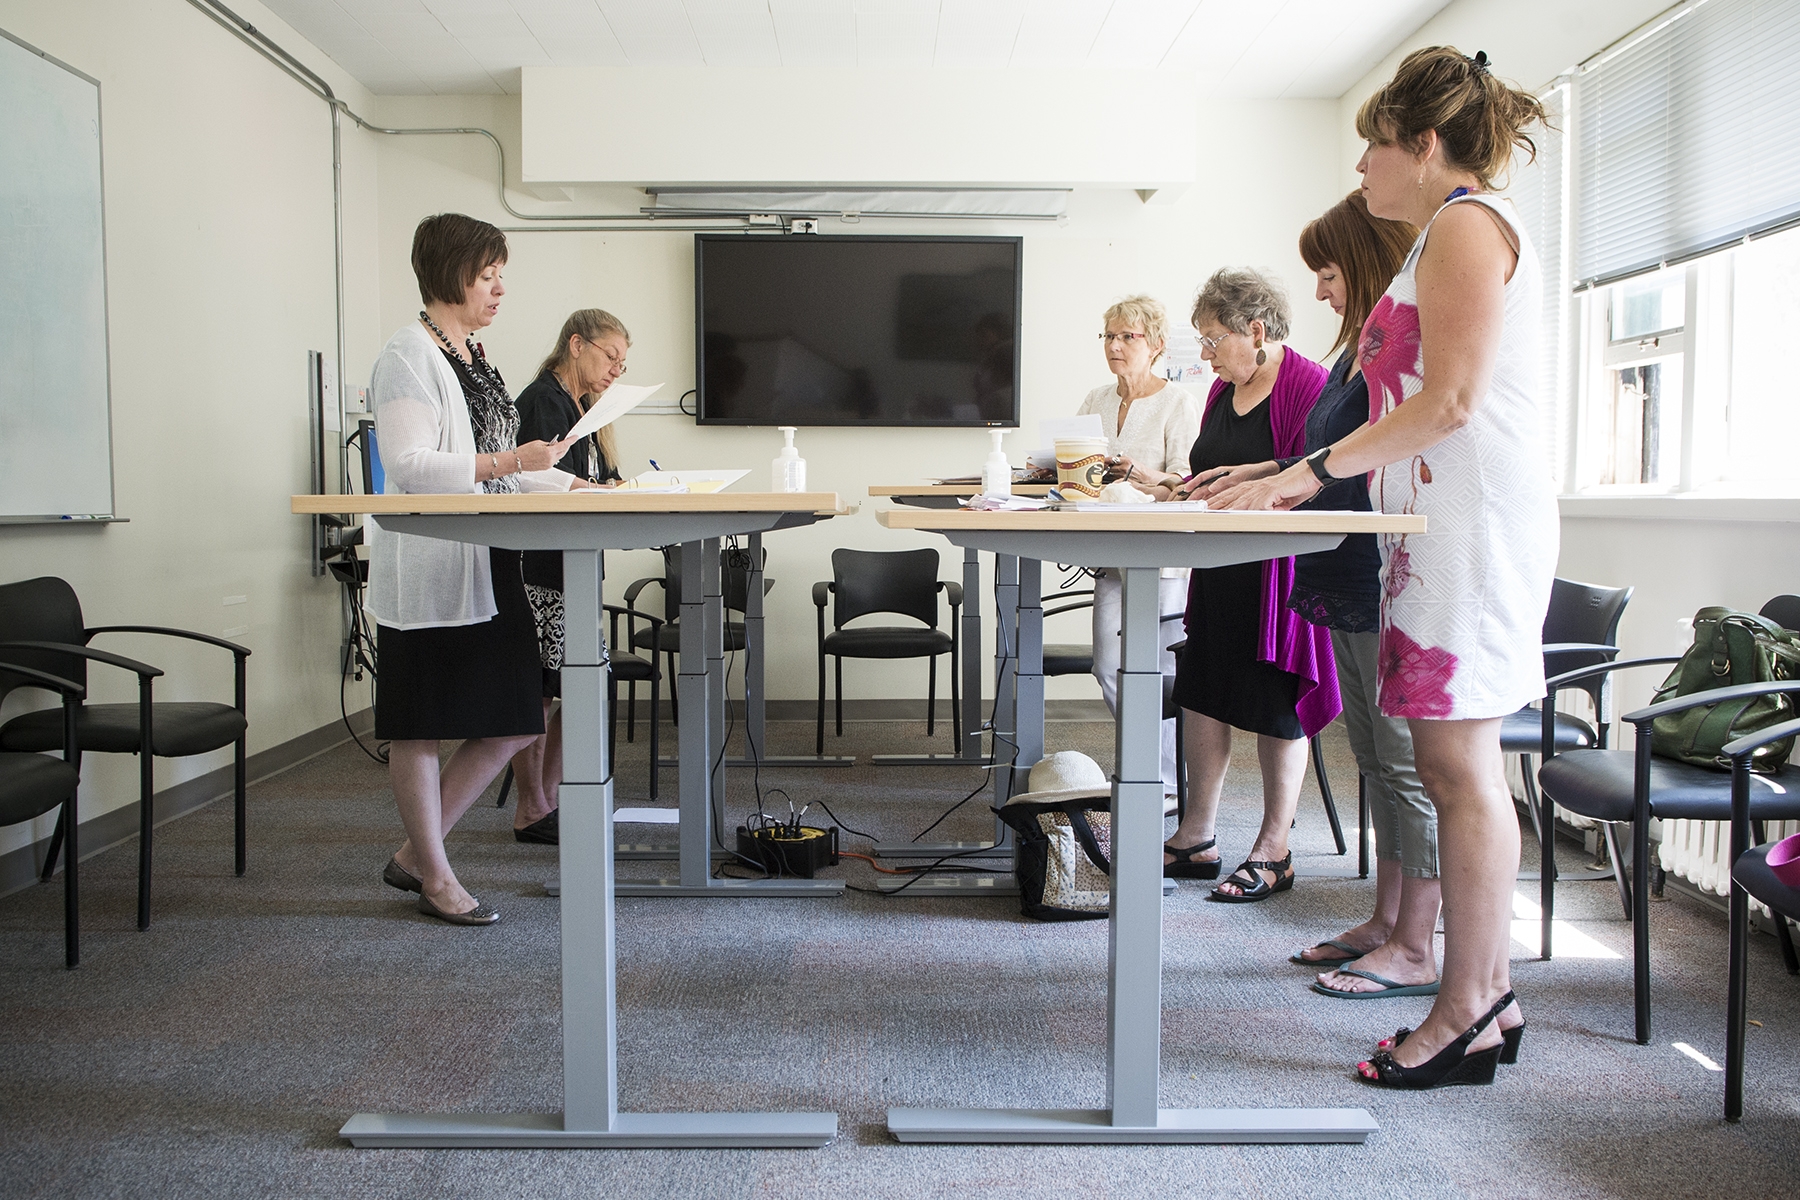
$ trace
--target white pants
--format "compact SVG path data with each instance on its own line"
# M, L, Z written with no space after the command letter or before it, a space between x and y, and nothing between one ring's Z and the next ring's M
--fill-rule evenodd
M1095 578L1092 635L1094 672L1109 710L1117 715L1117 676L1121 657L1120 644L1122 581L1115 570L1099 571ZM1161 772L1165 794L1176 794L1179 790L1176 775L1176 720L1169 718L1161 722ZM1182 614L1186 610L1189 581L1185 570L1177 577L1161 579L1159 589L1159 614ZM1160 668L1166 678L1175 674L1175 656L1166 648L1186 637L1184 622L1178 618L1162 622L1159 628Z

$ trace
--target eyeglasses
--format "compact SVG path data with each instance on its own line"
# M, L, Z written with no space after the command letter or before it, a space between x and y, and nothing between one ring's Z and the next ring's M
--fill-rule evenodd
M1128 346L1132 340L1143 340L1147 338L1147 334L1139 332L1104 332L1098 335L1103 342L1111 344L1115 339Z
M1215 352L1225 339L1232 335L1228 331L1218 338L1213 338L1203 335L1198 336L1197 340L1202 349L1209 352Z
M622 356L616 356L606 347L602 346L582 336L583 341L605 355L611 368L615 370L617 375L621 376L629 371Z

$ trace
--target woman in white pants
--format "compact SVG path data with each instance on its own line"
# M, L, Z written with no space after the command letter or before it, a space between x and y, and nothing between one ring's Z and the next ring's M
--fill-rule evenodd
M1101 336L1107 367L1118 379L1088 393L1077 415L1098 414L1114 460L1111 468L1133 484L1144 484L1184 465L1199 428L1199 406L1190 392L1154 373L1154 365L1166 350L1167 317L1163 306L1150 296L1136 295L1119 301L1106 311ZM1093 611L1093 669L1109 711L1117 712L1117 674L1120 662L1121 580L1115 569L1096 572ZM1187 570L1170 568L1162 571L1159 602L1161 614L1184 613L1188 588ZM1161 773L1166 797L1177 796L1175 720L1161 722ZM1181 621L1165 621L1160 628L1161 670L1166 677L1175 674L1174 656L1166 647L1184 637Z

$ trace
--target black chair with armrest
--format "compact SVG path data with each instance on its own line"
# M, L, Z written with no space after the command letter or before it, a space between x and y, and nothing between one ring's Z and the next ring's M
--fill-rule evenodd
M1566 751L1549 758L1537 772L1546 823L1553 803L1598 822L1632 824L1631 878L1629 884L1634 942L1634 999L1637 1042L1648 1044L1651 1027L1649 942L1650 819L1731 820L1732 775L1652 754L1652 723L1659 717L1700 706L1773 693L1800 693L1800 679L1719 688L1654 704L1623 716L1635 729L1635 749L1630 751L1597 748ZM1789 763L1774 774L1749 776L1748 819L1757 823L1800 819L1800 767ZM1608 663L1555 677L1548 684L1547 709L1552 708L1557 690L1603 673L1681 661L1674 656ZM1548 951L1554 900L1550 871L1544 871L1541 886L1544 950Z
M1542 631L1544 671L1548 679L1617 658L1616 631L1633 593L1633 587L1611 588L1556 578L1553 586ZM1503 718L1500 733L1502 753L1519 755L1528 813L1541 843L1548 829L1553 840L1554 825L1545 823L1536 788L1532 758L1543 753L1541 705L1530 705ZM1571 684L1589 697L1595 716L1592 723L1567 713L1555 713L1553 746L1556 751L1606 747L1611 721L1611 674ZM1621 904L1630 908L1621 882Z
M86 688L76 682L10 662L0 661L0 688L33 687L56 691L62 695L63 753L61 760L38 753L0 751L0 826L19 824L60 807L58 828L67 830L64 890L65 962L70 969L79 963L77 808L79 743L76 723Z
M658 713L662 675L654 654L646 657L619 648L618 629L621 617L649 621L653 633L663 624L659 619L633 612L622 606L606 604L602 607L611 616L608 646L609 664L609 738L608 763L613 761L618 721L618 685L621 680L626 681L630 693L626 710L627 742L635 741L635 691L637 683L648 682L650 686L649 749L649 798L658 798L659 752L659 726Z
M1091 674L1093 670L1093 649L1091 643L1045 643L1042 648L1042 675L1050 677ZM1042 617L1046 620L1059 615L1093 607L1093 588L1060 591L1043 596L1041 602L1048 605L1055 601L1066 600L1070 602L1043 609Z
M627 613L627 642L619 644L632 651L648 651L652 659L666 655L668 675L673 678L678 670L682 586L680 546L661 547L665 575L640 578L628 586L624 594ZM721 582L722 606L728 612L744 613L748 606L751 559L748 550L727 547L721 550ZM747 623L726 618L723 631L724 650L728 653L744 650L747 644ZM662 617L656 618L638 607L638 596L653 583L663 589ZM670 688L672 718L678 723L678 689ZM635 709L636 682L628 678L628 700ZM775 585L775 580L763 576L763 595L767 595ZM764 549L762 557L766 568L768 551ZM640 630L638 622L648 623Z
M246 660L252 651L225 640L185 630L143 625L84 626L75 590L59 578L45 577L0 586L0 625L9 640L0 644L8 660L86 685L89 660L131 671L139 678L136 704L80 704L77 713L77 744L80 755L90 752L139 754L140 822L138 928L149 928L154 812L153 758L185 757L235 746L235 872L242 877L246 868ZM235 703L152 701L152 681L163 673L159 668L87 645L94 636L110 633L132 633L176 637L228 649L234 657ZM20 714L0 727L0 751L45 752L65 747L63 717L53 708ZM70 830L60 821L43 868L47 879ZM0 676L0 699L17 685Z
M1800 965L1786 921L1800 921L1800 889L1778 878L1767 860L1774 843L1752 844L1750 756L1758 747L1800 734L1800 720L1791 720L1728 744L1722 749L1732 762L1730 853L1732 864L1729 902L1728 1019L1724 1116L1731 1123L1742 1119L1746 1028L1748 900L1755 897L1772 911L1787 973L1800 975ZM1757 843L1764 841L1761 828L1755 829Z
M883 659L925 657L928 661L927 737L935 735L936 656L949 654L952 697L951 737L961 729L959 674L959 614L964 592L959 582L938 580L939 557L936 549L888 552L839 549L833 551L834 580L815 582L812 595L816 607L818 639L818 691L816 753L824 754L826 657L836 659L836 735L843 736L842 662L845 657ZM925 628L888 625L844 628L851 621L864 616L891 613L918 620ZM947 595L950 609L950 633L938 629L939 594ZM833 633L826 632L826 606L831 603Z

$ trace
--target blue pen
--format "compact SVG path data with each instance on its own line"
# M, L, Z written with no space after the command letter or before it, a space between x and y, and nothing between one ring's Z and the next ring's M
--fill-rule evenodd
M648 459L649 462L652 469L660 472L661 469L654 459Z

